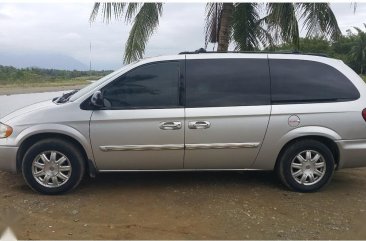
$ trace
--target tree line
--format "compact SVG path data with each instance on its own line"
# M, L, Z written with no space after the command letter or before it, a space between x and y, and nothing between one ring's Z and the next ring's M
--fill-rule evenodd
M333 41L327 39L322 37L307 37L299 39L299 48L295 50L291 43L280 44L280 45L269 47L265 50L273 51L298 50L305 53L323 53L330 57L342 60L345 63L349 66L355 71L360 74L366 74L366 32L361 29L356 27L353 32L350 30L348 30L346 35L343 35ZM366 30L366 24L364 24L365 28Z
M0 65L0 83L4 83L29 82L42 82L65 81L75 79L97 79L108 74L112 72L107 70L99 71L92 70L92 71L67 70L47 69L31 67L32 68L17 68L10 66L6 66Z

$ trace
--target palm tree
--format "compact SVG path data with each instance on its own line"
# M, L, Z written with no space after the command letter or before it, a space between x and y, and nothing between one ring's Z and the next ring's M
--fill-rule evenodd
M264 22L259 16L260 4L256 3L207 3L206 10L205 43L206 47L209 42L218 44L217 49L218 52L223 52L227 51L231 41L235 44L235 50L248 51L254 50L262 45L265 45L272 42L272 38L263 27Z
M101 7L103 19L107 24L111 21L113 16L117 20L121 20L123 17L127 23L133 22L125 48L124 61L126 63L130 63L143 57L143 56L147 42L158 26L160 18L162 14L163 7L163 3L131 3L116 2L112 3L95 3L89 20L90 22L94 22Z
M360 74L363 74L364 72L364 68L366 61L366 32L362 31L360 28L356 27L353 28L357 31L357 33L354 45L352 47L350 52L350 56L352 60L360 64ZM365 30L366 28L366 24L364 24Z
M333 39L337 38L341 33L338 26L337 21L328 3L269 3L265 4L253 3L208 3L206 7L205 44L212 43L217 43L217 51L227 51L231 42L235 45L235 50L247 51L253 50L270 45L275 42L280 42L292 43L295 49L299 49L299 21L303 20L304 24L303 27L307 32L307 36L323 36ZM158 26L160 18L162 14L163 7L163 3L129 3L116 2L112 3L95 3L90 18L90 22L94 22L101 8L103 20L108 23L113 17L117 20L124 18L127 23L132 23L132 27L125 48L124 62L129 63L143 57L147 42ZM263 6L268 15L260 19L260 11Z
M208 42L214 43L218 43L218 51L227 51L230 42L234 42L236 49L243 50L250 50L264 44L270 44L274 41L291 42L295 49L299 49L299 21L303 20L304 24L303 27L307 32L307 37L314 36L324 36L334 40L342 34L338 26L337 21L330 7L329 3L267 3L264 6L268 15L263 18L259 18L259 9L261 6L257 3L207 3L206 14L206 47Z

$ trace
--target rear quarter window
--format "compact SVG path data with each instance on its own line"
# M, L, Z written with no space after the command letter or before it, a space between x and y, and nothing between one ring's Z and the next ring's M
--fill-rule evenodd
M349 101L358 99L360 95L357 89L348 78L339 71L331 66L323 63L313 61L301 60L270 59L271 85L272 101L274 104L289 103L302 103L325 102Z

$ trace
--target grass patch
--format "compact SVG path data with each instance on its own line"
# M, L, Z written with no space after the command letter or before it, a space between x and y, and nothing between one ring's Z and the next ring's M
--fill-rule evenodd
M13 88L25 87L23 88L32 87L49 87L68 86L77 86L86 85L90 84L90 81L75 79L71 79L73 80L63 80L43 81L23 81L7 82L5 83L0 81L0 88Z
M99 79L101 77L97 77L81 76L83 77L78 77L69 79L59 78L44 78L28 79L8 80L1 80L0 78L0 88L19 87L42 87L63 86L86 85L91 83L91 81Z

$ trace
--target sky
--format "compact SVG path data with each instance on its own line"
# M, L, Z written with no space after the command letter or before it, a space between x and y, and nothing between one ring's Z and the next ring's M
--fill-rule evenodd
M92 69L117 69L123 65L123 55L125 43L131 26L123 21L113 21L108 24L103 23L100 17L93 23L89 24L89 17L94 3L0 3L0 65L12 64L11 60L18 59L29 59L37 63L42 61L51 64L57 59L61 62L68 61L79 69L88 68L91 58ZM187 50L195 50L204 46L204 37L205 3L165 3L163 15L158 28L147 44L145 56L153 56L178 53ZM332 3L331 6L338 20L342 33L354 26L363 28L363 24L366 20L366 3L358 3L355 14L350 3ZM92 48L90 55L90 43Z

